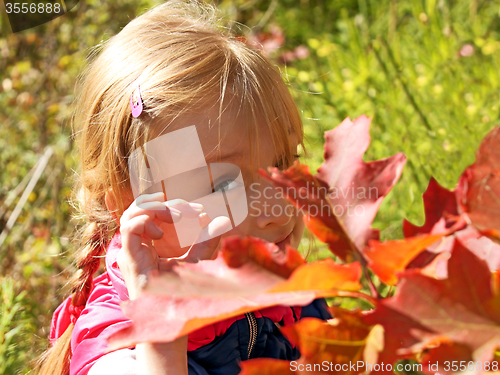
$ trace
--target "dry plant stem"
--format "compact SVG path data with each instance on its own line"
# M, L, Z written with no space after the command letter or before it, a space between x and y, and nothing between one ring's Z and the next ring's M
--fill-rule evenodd
M21 182L12 190L8 193L7 197L4 202L0 205L0 220L4 215L9 207L14 201L21 191L23 191L37 168L38 167L38 163L32 167L32 168L25 176Z
M411 105L417 113L425 127L430 131L433 131L427 118L422 111L416 102L413 95L410 92L406 84L401 76L402 67L398 65L395 60L394 56L390 47L384 38L379 36L378 40L379 39L386 49L388 54L389 60L396 72L396 78L400 83L402 87L404 92L408 99Z
M53 153L53 149L50 147L48 147L43 155L40 160L35 171L30 180L17 204L14 210L11 214L0 236L0 246L1 246L12 228L21 212L23 207L41 175L45 169L46 166L50 158Z
M363 271L369 283L370 291L373 298L377 299L381 299L383 298L375 286L370 276L366 265L366 261L363 262L365 263L361 263Z

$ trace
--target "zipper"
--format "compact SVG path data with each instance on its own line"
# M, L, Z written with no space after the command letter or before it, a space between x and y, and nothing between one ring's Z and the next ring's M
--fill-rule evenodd
M257 321L255 316L254 313L250 312L245 314L249 327L249 336L250 334L248 349L248 359L250 359L252 352L256 342L258 329Z

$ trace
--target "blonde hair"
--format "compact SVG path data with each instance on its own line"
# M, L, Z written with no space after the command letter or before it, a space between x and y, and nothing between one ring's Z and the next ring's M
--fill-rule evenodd
M238 110L251 119L250 123L257 124L257 118L265 120L271 135L278 160L284 159L286 168L293 159L289 131L294 132L303 148L303 129L298 111L278 69L259 53L237 39L220 26L215 7L195 1L170 1L152 9L132 21L119 33L103 44L102 52L92 62L86 72L74 120L74 133L80 150L81 174L77 187L76 201L87 222L76 237L81 241L76 259L77 272L71 282L73 306L85 306L91 290L93 275L99 269L101 256L117 228L112 215L120 216L126 208L125 204L131 190L127 162L132 151L151 138L159 130L154 128L155 119L174 119L183 113L210 103L219 105L220 111L224 110L223 103L229 95L232 106L239 105ZM68 375L71 355L70 341L73 323L68 328L55 344L38 359L39 374ZM144 106L143 113L137 118L131 117L130 96L139 82ZM252 149L256 146L259 157L258 126L253 126L249 129L250 156L252 160ZM115 213L107 211L104 196L109 190L118 207Z

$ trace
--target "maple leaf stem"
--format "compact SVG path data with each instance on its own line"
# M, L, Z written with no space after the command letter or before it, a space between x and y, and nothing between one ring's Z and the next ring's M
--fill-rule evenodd
M368 281L371 294L372 297L376 299L381 299L383 298L375 286L370 276L366 266L362 264L362 268L366 278Z
M379 300L383 298L375 286L372 280L368 271L368 265L366 260L362 254L356 246L355 247L355 253L358 259L357 259L360 263L364 274L366 279L367 279L368 283L370 289L371 297L376 300Z
M393 285L390 285L389 289L386 295L386 299L388 297L391 297L393 293Z
M374 306L376 306L378 300L369 295L364 293L359 292L343 291L338 291L338 296L341 297L348 297L362 299L368 302Z

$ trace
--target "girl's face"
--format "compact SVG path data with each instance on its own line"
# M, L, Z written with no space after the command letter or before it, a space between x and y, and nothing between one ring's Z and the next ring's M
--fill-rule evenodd
M257 172L258 168L266 170L268 166L281 166L284 161L276 160L271 136L265 124L260 125L258 139L260 151L260 165L254 151L254 168L251 167L246 120L249 121L244 115L228 110L223 113L220 128L220 145L219 141L219 110L217 105L203 113L191 114L184 114L169 124L167 129L162 134L168 133L189 126L195 125L207 163L230 163L239 167L244 180L248 206L248 215L244 221L229 231L223 234L222 238L233 235L248 235L259 238L275 243L284 251L286 243L294 248L298 247L304 231L304 225L301 213L269 182L261 177ZM172 224L161 223L160 228L165 231L164 239L155 242L155 247L160 257L169 258L183 255L190 247L180 248L176 235L166 235L172 232ZM296 135L291 134L290 139L292 155L297 153L298 140ZM212 258L215 258L221 246L220 242ZM167 152L168 157L175 157ZM166 126L160 123L156 126ZM167 196L168 201L172 198Z

